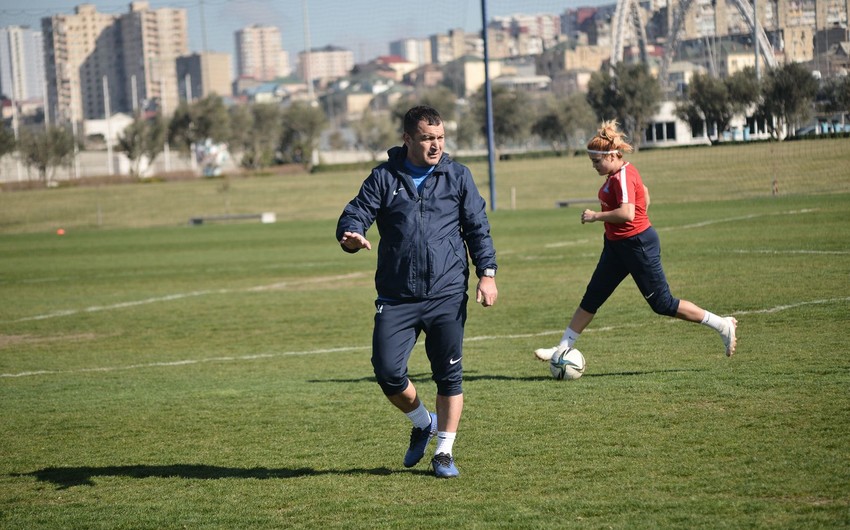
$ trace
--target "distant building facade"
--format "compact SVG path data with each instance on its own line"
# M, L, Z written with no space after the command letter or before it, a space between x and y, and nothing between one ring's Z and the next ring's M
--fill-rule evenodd
M169 8L150 9L148 1L138 1L130 3L130 12L120 17L119 22L122 39L122 52L124 59L124 91L131 99L128 111L138 110L144 103L156 101L159 108L169 116L176 108L179 82L175 67L177 58L188 53L188 23L186 10Z
M332 81L348 75L354 66L354 55L352 51L337 46L328 46L321 48L315 48L309 51L300 52L298 58L298 76L306 81L323 86Z
M103 118L108 104L110 112L132 112L153 101L168 114L176 108L177 92L176 57L188 54L188 24L185 10L165 8L150 10L148 2L132 2L129 13L121 15L99 13L93 4L78 5L72 15L56 15L42 19L42 26L48 101L46 110L52 119L59 123L77 120Z
M282 43L280 30L273 26L254 25L235 32L235 40L237 77L248 77L263 81L268 81L289 75L290 69L288 55L282 48Z
M218 52L205 52L200 54L196 53L178 58L176 62L176 74L179 82L178 87L179 99L190 102L214 94L221 96L230 96L232 87L231 79L232 63L230 54Z
M0 93L11 99L18 101L43 100L45 90L43 41L41 32L28 27L11 26L0 29Z
M391 42L389 46L390 55L399 56L410 62L419 66L432 63L433 62L432 47L431 39L416 39L410 38L408 39L403 39Z

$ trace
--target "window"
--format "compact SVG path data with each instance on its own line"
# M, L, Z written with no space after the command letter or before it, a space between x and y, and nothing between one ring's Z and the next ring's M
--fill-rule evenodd
M759 134L763 134L767 133L767 128L765 120L762 118L757 119L754 117L747 117L747 122L746 126L750 134L754 135Z
M657 123L651 124L644 130L644 139L648 142L657 142L672 141L676 139L675 128L675 122L661 122Z
M701 138L705 136L706 130L705 122L702 120L692 129L691 134L692 138Z

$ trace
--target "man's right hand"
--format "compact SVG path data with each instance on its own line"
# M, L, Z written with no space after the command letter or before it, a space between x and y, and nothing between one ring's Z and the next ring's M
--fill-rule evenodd
M361 234L354 232L344 232L343 236L340 242L341 245L350 250L358 250L364 248L371 251L371 243Z

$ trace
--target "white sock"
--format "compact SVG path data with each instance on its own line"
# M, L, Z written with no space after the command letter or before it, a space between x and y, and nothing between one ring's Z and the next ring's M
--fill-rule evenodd
M419 407L412 411L404 414L413 422L415 427L422 429L429 427L431 423L431 417L429 412L421 401Z
M568 348L572 348L580 336L581 334L576 332L570 328L568 326L563 335L559 345L560 346L566 345Z
M701 323L713 329L718 332L722 332L724 327L726 323L724 319L706 310L705 315Z
M453 444L455 440L457 433L455 432L451 432L439 431L437 435L437 446L435 450L435 454L445 453L451 455L452 455Z

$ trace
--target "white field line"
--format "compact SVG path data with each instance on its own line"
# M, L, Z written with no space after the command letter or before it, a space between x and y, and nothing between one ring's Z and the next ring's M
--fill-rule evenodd
M562 247L579 245L584 244L591 242L591 239L582 239L578 240L568 241L545 244L543 248L558 248ZM597 242L597 239L592 240Z
M217 294L224 294L242 292L260 292L281 289L293 286L297 286L307 283L321 283L329 281L347 280L366 276L366 273L351 273L353 274L311 278L288 282L279 282L271 284L238 289L224 289L195 291L186 293L179 293L140 300L123 302L104 306L92 306L85 308L64 310L7 321L5 323L14 323L47 319L83 313L88 313L120 309L153 303L173 301L193 297Z
M803 249L795 250L735 250L734 253L745 254L759 254L782 255L788 254L795 255L850 255L850 251L829 251L807 250Z
M711 220L680 226L658 228L657 231L669 231L687 229L699 228L721 223L745 221L761 217L765 217L783 215L798 215L811 213L817 211L817 209L803 209L799 210L792 210L788 211L762 214L752 214L744 216Z
M732 313L734 315L763 314L769 314L811 305L820 305L846 302L850 302L850 297L839 297L841 298L836 298L815 300L795 303L793 304L782 305L771 308L756 310L745 310Z
M199 359L180 360L176 361L147 363L121 366L86 368L71 370L44 370L25 372L14 374L0 374L0 377L22 377L40 375L48 375L101 372L110 372L159 367L172 367L217 362L250 361L254 360L288 356L309 355L325 353L334 353L370 349L370 345L354 347L275 353L258 354L241 356L228 356Z
M7 323L15 323L42 320L79 314L114 310L155 303L173 301L192 297L239 292L258 292L286 288L292 285L296 285L357 278L366 275L362 273L354 273L352 274L314 278L292 282L283 282L240 289L229 289L205 290L175 294L133 301L129 301L105 306L91 306L86 308L61 310L39 315L32 316L4 322ZM755 214L746 216L705 221L700 223L675 227L663 228L659 230L670 230L696 228L724 222L733 222L771 215L791 215L809 213L816 210L804 209L768 214ZM588 243L590 239L575 240L577 241L552 243L545 245L546 249Z
M327 353L336 353L369 350L372 346L353 346L349 347L258 354L239 356L225 356L200 359L192 359L164 362L158 362L120 366L85 368L70 370L43 370L0 374L0 378L12 378L45 375L55 375L100 372L111 372L160 367L175 367L215 362L230 362L249 361L290 356L311 355ZM816 300L796 303L758 310L736 311L732 315L765 314L774 313L810 305L818 305L850 302L850 297ZM478 342L482 341L540 337L544 336L561 334L563 330L554 330L534 333L468 337L463 340L467 342ZM585 331L585 333L594 333L611 331L626 328L640 327L639 323L625 325L594 328ZM679 322L671 318L670 322Z

